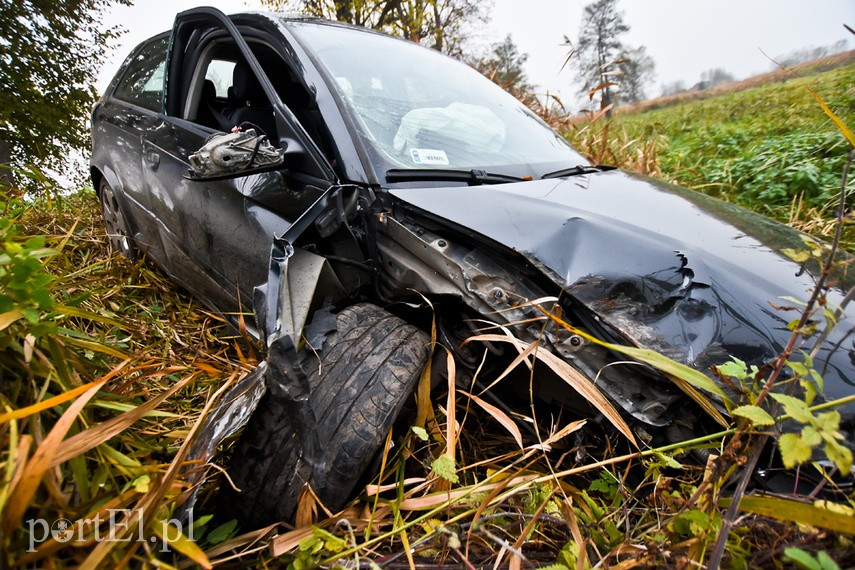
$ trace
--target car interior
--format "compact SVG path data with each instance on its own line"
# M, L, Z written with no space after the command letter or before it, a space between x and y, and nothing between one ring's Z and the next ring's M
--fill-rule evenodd
M187 99L186 118L196 123L218 131L229 132L236 126L246 123L254 125L264 133L273 145L278 147L280 143L273 106L251 68L234 43L229 40L219 40L212 43L202 52ZM330 162L334 163L334 154L330 136L313 97L283 59L270 47L262 43L253 42L249 45L281 101L295 116L314 143L319 147Z

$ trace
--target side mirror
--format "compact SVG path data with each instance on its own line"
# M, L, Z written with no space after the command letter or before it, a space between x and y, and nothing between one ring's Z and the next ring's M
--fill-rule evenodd
M233 178L276 169L283 165L285 150L281 148L275 148L264 135L259 135L253 127L244 131L216 134L210 137L200 149L188 157L192 168L187 177L192 180L213 180Z

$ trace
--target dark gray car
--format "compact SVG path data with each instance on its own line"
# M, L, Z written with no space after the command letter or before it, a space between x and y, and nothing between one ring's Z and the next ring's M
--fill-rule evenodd
M268 14L225 15L209 7L180 13L172 30L144 42L129 56L92 114L92 174L113 246L129 258L143 252L181 285L227 316L245 312L252 330L268 347L267 360L248 380L253 394L266 392L237 446L231 472L241 492L228 500L238 515L258 522L291 517L306 481L332 509L346 502L411 396L431 351L431 322L437 325L437 340L454 353L461 383L472 383L474 369L502 371L516 353L492 344L482 365L483 345L462 343L486 320L505 325L523 342L536 341L595 384L608 398L592 405L546 369L534 389L542 401L592 417L616 407L624 418L623 432L655 445L709 430L708 415L658 370L632 362L602 342L653 349L721 383L710 367L736 358L761 367L775 358L788 342L793 314L775 309L781 297L807 298L815 283L816 269L797 265L781 250L804 247L801 234L734 206L661 182L589 163L533 113L475 71L432 50L377 33L325 21ZM823 373L828 400L851 395L855 384L853 317L848 309L818 348L813 366ZM527 408L528 382L485 392L500 409ZM830 307L840 304L853 278L838 274L824 295ZM543 326L543 313L526 301L537 300L578 330ZM853 445L853 406L843 409L847 444ZM245 417L256 403L252 398L229 412ZM733 396L727 385L713 390ZM711 399L723 411L721 396Z

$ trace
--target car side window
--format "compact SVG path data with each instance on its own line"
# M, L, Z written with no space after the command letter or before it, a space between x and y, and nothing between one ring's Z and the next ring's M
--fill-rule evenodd
M236 64L234 61L215 59L211 61L206 70L205 79L214 85L216 97L219 99L228 99L229 90L232 86L234 68Z
M119 99L156 112L161 110L164 86L164 76L169 37L162 37L146 45L135 55L130 63L124 76L115 91L114 96Z

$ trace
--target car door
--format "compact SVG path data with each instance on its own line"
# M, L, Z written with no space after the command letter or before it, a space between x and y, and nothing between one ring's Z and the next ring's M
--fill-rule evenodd
M145 132L143 143L144 177L167 257L166 269L189 289L217 307L227 311L250 308L253 288L266 281L271 246L274 235L283 231L337 179L329 165L306 138L305 132L277 95L244 36L253 30L244 27L240 32L225 15L214 9L202 8L178 14L173 31L167 73L167 97L166 112L153 127ZM216 130L201 120L199 97L214 61L222 74L226 56L247 64L264 91L275 119L274 143L285 149L286 168L280 171L237 176L223 180L199 180L189 176L191 169L188 157L199 149Z

